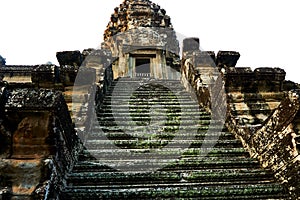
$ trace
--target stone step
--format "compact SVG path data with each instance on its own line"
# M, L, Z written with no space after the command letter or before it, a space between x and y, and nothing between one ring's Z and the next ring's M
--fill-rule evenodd
M181 83L180 80L164 79L145 78L135 77L123 77L119 78L113 82L113 84L119 82L125 82L123 83L127 82L129 83L136 82L140 83L157 82L164 82L172 84L175 83L179 83L179 84Z
M73 173L68 176L68 182L72 184L72 186L76 186L93 185L93 186L100 185L104 186L108 184L115 185L124 185L125 182L127 185L146 184L150 182L153 184L161 184L187 182L195 183L195 182L204 184L208 185L212 185L220 182L225 185L233 182L236 184L265 183L269 182L273 183L273 175L261 169L257 169L249 171L248 169L236 169L232 170L222 169L214 169L212 170L199 170L191 172L187 171L175 171L169 172L161 171L146 173L142 171L140 172L129 173L127 172L87 172Z
M117 124L110 126L102 126L98 124L94 124L93 129L94 130L91 130L89 134L97 136L98 133L117 132L122 132L133 133L133 134L137 132L145 131L149 130L153 132L155 129L156 131L155 127L142 126L138 125L132 126L118 126ZM223 130L223 126L209 125L204 125L184 126L177 126L171 125L169 126L158 126L158 127L161 131L158 130L158 132L162 132L160 131L167 132L172 132L176 130L180 131L180 135L181 134L195 133L195 131L208 131L206 130L214 131L218 131L216 132Z
M272 111L273 110L267 109L235 109L231 112L235 115L246 115L261 114L268 116Z
M182 139L178 140L170 140L157 138L160 136L157 137L150 138L146 138L145 140L139 140L135 139L129 140L89 140L84 144L90 148L88 149L98 149L100 145L101 146L111 144L113 143L114 145L120 148L124 148L128 149L132 148L135 149L139 149L156 148L168 145L168 144L172 144L172 147L177 148L175 147L180 147L185 146L193 148L199 148L203 145L211 145L215 147L225 147L229 148L230 147L234 148L234 147L242 144L239 140L212 140L198 141L186 139L186 140Z
M162 81L148 82L144 82L126 81L120 81L112 83L109 87L109 89L118 89L125 88L123 89L130 88L140 88L144 89L151 88L161 89L165 88L172 89L179 89L184 90L184 88L182 84L178 81Z
M237 110L249 110L247 109L256 110L270 110L270 108L267 102L255 102L251 103L249 101L246 105L246 103L232 103L229 105Z
M123 127L130 126L137 126L140 128L146 127L144 126L157 127L180 126L187 126L191 125L198 126L210 126L208 125L215 126L213 125L217 123L211 123L204 121L191 121L176 119L166 119L166 117L157 117L156 120L146 119L148 118L143 118L139 120L135 119L118 120L110 121L101 121L97 122L97 121L93 123L94 126L101 125L100 129L104 126L110 127L115 126Z
M131 99L143 98L147 99L156 98L175 99L178 97L182 98L183 97L187 97L191 98L191 94L186 91L181 91L183 90L169 92L163 91L155 91L151 92L147 91L131 91L121 90L123 91L107 92L106 94L108 98L111 98L118 97L116 98L127 97L128 99L133 98Z
M161 155L163 155L167 158L171 157L176 154L181 153L180 157L183 158L187 158L198 157L202 159L204 157L217 157L221 158L226 157L234 157L239 159L242 158L249 158L249 154L244 148L240 147L233 148L217 147L219 148L214 147L211 149L207 150L207 148L192 148L190 147L189 149L175 148L171 150L166 151L162 152L158 152L161 153L156 157L161 157ZM126 151L123 150L107 149L100 152L96 149L92 150L93 149L89 149L82 151L80 154L80 158L79 160L83 161L91 159L91 155L93 157L97 157L97 154L103 153L114 156L117 153L119 157L126 158L128 157L128 152L132 152L131 156L132 155L137 152L140 153L149 152L151 152L146 150L130 149L126 149ZM210 151L207 154L206 151Z
M66 187L62 193L62 199L198 199L285 199L287 195L282 186L273 182L273 174L261 168L258 160L252 159L249 154L243 147L240 141L225 129L222 124L203 108L199 108L198 104L193 101L190 94L186 91L179 81L159 81L148 79L119 78L118 82L114 82L106 96L100 109L97 109L97 120L92 122L92 130L86 133L83 142L86 149L79 154L78 160L66 178ZM252 108L262 109L261 105L253 104ZM231 104L238 107L240 104ZM236 99L241 98L237 95Z
M122 91L126 90L130 91L133 90L138 92L139 91L155 91L153 92L160 91L168 91L166 92L173 91L185 91L184 87L181 84L177 83L171 84L165 83L167 84L161 83L151 83L141 84L131 83L127 83L121 82L123 83L118 83L111 85L108 89L111 91Z
M105 105L100 109L102 110L118 112L119 111L123 112L127 111L128 114L135 113L149 113L147 114L157 113L161 115L166 114L170 115L179 113L180 114L188 114L191 112L198 112L199 114L199 108L198 108L193 105L151 105L147 104L149 105L129 105L131 106L125 105L115 105L113 106L109 105Z
M167 93L186 92L187 94L187 91L182 85L177 83L171 84L165 83L167 84L161 83L148 83L142 84L132 83L116 83L118 84L114 84L108 87L108 92L112 93L115 92L131 92L135 93L144 92L156 93L155 92Z
M153 159L141 154L127 154L132 156L123 157L125 156L121 155L116 153L113 156L104 152L106 156L98 155L103 157L99 157L95 154L91 153L92 156L94 156L94 160L80 161L73 167L73 172L94 171L98 172L105 171L114 171L121 168L126 171L133 173L137 169L157 170L164 171L185 170L189 170L218 169L229 169L256 168L260 168L259 162L250 158L240 157L210 157L200 156L177 158L173 155L167 155L159 156L154 154ZM97 158L101 158L101 160L97 160Z
M93 130L90 132L93 133L98 133L96 132L106 131L110 132L114 131L118 132L123 131L128 131L132 132L139 131L154 130L146 127L149 127L147 126L142 125L128 126L118 126L117 123L113 124L110 126L104 126L99 123L103 123L101 122L95 122L93 125ZM184 131L182 134L186 133L188 131L192 131L196 130L201 131L210 129L212 132L212 130L219 131L224 129L223 125L213 124L207 125L203 124L191 123L195 126L183 126L185 125L180 126L176 126L180 128L180 130ZM174 125L169 125L171 126L165 125L166 128L175 126ZM160 126L158 127L162 127L164 126Z
M142 120L129 120L109 121L101 121L98 123L102 126L117 126L115 125L122 126L160 126L161 128L171 126L184 126L195 125L197 124L198 126L203 125L209 125L210 123L206 121L199 121L199 122L176 119L173 120L169 119L171 120L164 119L167 117L163 116L165 117L158 117L157 120L148 120L145 118Z
M248 101L253 102L264 100L266 102L279 102L284 98L285 94L283 92L273 93L275 92L271 92L249 93L232 92L228 94L228 100L229 98L230 102L235 103Z
M196 133L180 133L180 138L186 138L188 139L193 138L196 140L201 140L206 139L213 140L211 139L218 140L231 140L236 138L230 133L226 132L217 133L215 132L209 133L211 132L207 133L207 131L199 131ZM106 137L111 139L118 140L130 139L134 137L139 137L143 136L144 137L149 138L154 135L150 133L140 132L138 131L134 132L130 132L130 134L127 134L121 131L117 132L108 132L104 133ZM101 137L103 136L102 132L98 133L93 132L89 137L89 139L92 140L97 139L97 135L99 137ZM177 135L175 134L171 134L170 135L172 138Z
M138 112L140 113L134 112L130 113L129 114L128 109L115 109L114 112L106 110L102 111L98 111L97 115L100 117L113 117L115 114L117 117L128 116L136 116L145 117L149 117L149 113L147 110L143 112ZM196 117L199 119L204 118L202 117L210 118L210 115L206 114L199 112L195 112L195 110L191 110L189 111L185 110L184 112L180 112L182 111L178 109L178 112L170 114L169 116L174 116L172 117L181 116L192 117L189 119L194 119L192 118ZM157 116L162 116L162 114L160 113L155 112L150 114L154 118Z
M138 99L130 100L131 102L128 103L128 99L124 99L122 100L116 100L104 102L102 106L102 110L104 108L110 109L111 107L116 108L120 107L133 108L136 106L143 107L143 106L148 107L152 106L171 107L188 107L195 108L199 110L199 107L195 102L191 101L186 101L170 100L166 99L166 101L160 100L155 100L147 101Z
M163 94L159 96L155 97L149 98L149 95L142 95L141 97L137 97L130 94L120 94L122 95L116 94L112 95L108 94L107 93L103 101L104 102L111 102L112 100L115 102L127 100L132 100L132 101L141 99L144 97L150 100L155 101L164 101L168 100L171 101L171 100L175 102L182 102L189 101L187 102L193 101L191 102L196 102L195 100L191 99L191 98L190 94L183 95L179 96L176 96L176 99L173 95L170 99L170 95L163 95Z
M146 108L165 108L169 109L174 107L176 108L180 108L184 110L186 108L190 108L195 109L195 111L205 114L205 113L210 114L204 108L198 107L200 106L193 102L189 102L185 101L181 103L176 101L175 103L168 100L165 102L159 101L161 102L150 102L152 101L147 102L140 100L136 101L138 102L133 102L129 104L128 103L120 102L115 101L115 102L110 103L106 104L102 104L100 108L99 106L99 111L104 110L111 110L111 108L117 109L118 108L125 108L128 110L135 111L133 110L137 108L135 107L141 108L145 107Z
M87 186L67 187L64 191L63 197L66 199L122 199L153 199L180 198L223 199L282 199L282 197L286 197L285 192L279 184L240 184L236 185L232 184L221 184L209 185L198 183L190 184L192 183L182 183L180 184L176 183L174 184L167 184L163 185L149 184L141 186L140 185L116 186L115 185L103 187L99 186Z
M106 115L102 117L100 113L99 117L97 119L99 122L104 121L126 121L130 120L135 121L141 121L150 120L155 122L156 121L161 121L161 120L166 118L167 116L169 119L170 120L174 119L178 119L181 121L186 121L191 120L191 116L181 115L180 114L165 116L157 115L153 116L145 113L145 114L142 115L133 113L120 115L122 114L116 113L118 114L111 114L111 116ZM198 117L192 118L193 120L197 120L200 124L208 125L206 124L212 124L215 122L211 119L210 115L199 115Z
M161 100L162 101L167 101L167 100L171 101L171 100L179 102L190 101L197 102L197 100L194 100L189 93L183 92L179 93L175 93L171 95L166 93L158 93L151 95L150 95L147 93L140 93L137 95L132 93L126 92L122 91L124 92L108 93L106 93L105 100L105 101L109 101L111 100L115 101L122 100L126 99L132 101L138 100L151 101Z

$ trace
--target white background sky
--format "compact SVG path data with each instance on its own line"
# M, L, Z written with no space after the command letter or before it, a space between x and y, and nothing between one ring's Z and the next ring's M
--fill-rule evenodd
M299 1L295 0L189 0L152 0L166 10L171 19L176 32L189 37L199 37L202 49L215 51L216 53L220 50L231 50L240 52L241 56L237 66L254 68L259 67L280 67L285 69L287 73L287 79L300 83L300 64L299 60L300 42L300 31L299 24L300 18ZM120 0L5 0L0 0L0 17L1 21L0 32L0 53L7 61L8 65L19 64L31 65L36 64L42 64L50 61L57 64L55 55L57 51L72 50L82 50L86 48L97 48L102 41L104 31L114 9L123 1Z

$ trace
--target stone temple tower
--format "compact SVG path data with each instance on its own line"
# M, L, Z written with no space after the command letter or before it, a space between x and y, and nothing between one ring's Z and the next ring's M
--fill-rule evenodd
M102 49L109 49L112 53L114 60L113 68L114 78L121 77L138 77L162 79L179 79L178 71L180 67L179 48L179 43L176 38L170 18L164 9L148 0L126 0L119 7L115 8L104 34L104 41L102 45Z
M6 65L0 60L0 200L68 199L72 200L99 199L275 199L300 199L300 85L285 80L285 72L282 68L261 67L253 70L249 67L236 67L240 54L234 51L202 51L199 47L199 38L185 38L182 42L182 56L179 58L179 43L169 17L164 9L148 0L123 0L122 4L115 9L104 33L104 40L100 49L91 49L57 52L58 66L52 64L28 66Z

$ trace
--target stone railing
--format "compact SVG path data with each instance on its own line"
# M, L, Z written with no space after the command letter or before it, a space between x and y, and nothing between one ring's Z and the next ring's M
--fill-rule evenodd
M252 157L259 159L263 167L271 169L274 173L277 179L283 183L286 184L291 193L295 198L300 196L300 186L299 182L300 176L300 156L297 150L295 139L296 135L293 128L292 122L300 107L299 99L294 93L290 93L273 112L262 125L249 127L250 126L239 126L230 111L228 112L229 116L226 124L229 130L238 138L242 141L244 146L249 152Z
M151 74L152 73L136 73L135 75L136 77L145 78L150 78Z
M192 94L196 94L196 96L194 96L198 101L201 107L210 107L210 99L209 90L207 85L202 84L202 80L199 73L198 72L194 67L188 60L184 60L182 63L181 72L181 81L187 90Z
M288 93L276 109L272 111L268 118L261 124L250 126L243 126L238 123L237 116L234 115L228 102L230 98L227 98L231 92L246 92L248 91L253 92L264 91L273 93L278 96L278 91L282 91L282 84L285 72L279 69L263 68L259 68L253 72L248 70L239 70L232 67L231 68L225 67L230 73L228 77L225 70L220 69L220 75L215 78L213 86L208 83L212 76L207 78L205 74L201 73L201 67L195 67L193 63L194 58L188 58L182 61L181 74L181 80L187 89L196 95L200 105L206 107L218 117L223 111L218 109L218 105L226 104L225 109L227 109L227 116L225 125L229 130L233 134L242 141L243 145L249 152L251 156L258 159L263 167L271 169L278 180L286 185L292 195L295 199L300 196L300 157L297 148L297 136L295 132L295 128L292 123L300 123L295 121L296 115L300 117L299 110L300 105L298 96L293 93ZM206 83L202 82L206 78ZM251 79L245 78L251 76ZM224 84L226 92L224 92Z

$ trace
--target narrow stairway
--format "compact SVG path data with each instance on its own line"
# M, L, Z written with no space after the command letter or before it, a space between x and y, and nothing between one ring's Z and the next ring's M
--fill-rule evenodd
M86 149L80 154L78 162L67 176L66 187L62 192L61 199L160 199L172 198L219 199L287 199L287 194L283 187L274 181L273 174L261 168L258 161L250 158L248 153L243 148L241 142L225 129L214 124L210 114L203 108L199 108L197 104L185 90L179 81L170 80L136 79L123 78L114 82L97 113L97 117L91 132L87 134L85 142Z

